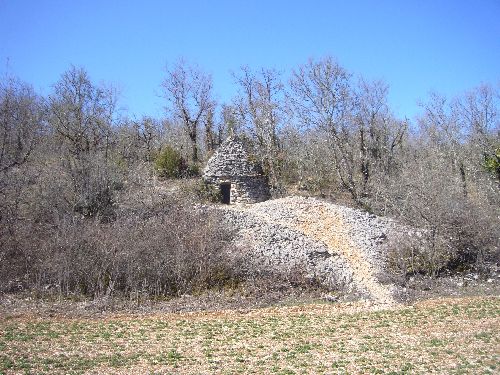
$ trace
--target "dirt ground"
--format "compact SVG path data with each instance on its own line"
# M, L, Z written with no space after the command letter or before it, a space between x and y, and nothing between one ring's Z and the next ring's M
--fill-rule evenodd
M282 304L274 307L173 313L154 311L135 313L114 311L90 316L64 315L61 311L15 310L8 312L4 308L0 317L0 374L38 373L57 374L76 373L99 374L229 374L240 373L315 374L350 373L497 373L500 369L500 297L439 297L384 309L365 301L334 303L302 303L286 306Z

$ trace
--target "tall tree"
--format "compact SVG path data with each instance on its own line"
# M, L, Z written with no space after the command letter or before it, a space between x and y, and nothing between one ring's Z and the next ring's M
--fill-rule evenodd
M489 170L495 178L500 188L500 119L499 115L500 101L500 92L497 87L496 91L492 86L484 84L468 92L461 98L456 103L459 121L465 130L465 136L469 144L471 150L474 157L472 161L475 164L481 164Z
M204 121L205 126L211 126L209 113L214 109L215 103L212 97L212 81L211 76L201 71L198 67L188 65L184 60L180 60L170 69L166 68L166 77L162 83L163 93L167 101L167 111L175 118L181 122L190 140L192 149L192 161L196 163L199 159L199 151L198 138L199 128Z
M351 195L355 201L359 202L359 196L356 181L356 170L353 140L354 110L356 104L351 81L351 75L337 62L329 57L317 61L311 60L293 72L290 83L291 89L290 103L298 120L305 129L319 130L325 134L333 156L333 165L341 184Z
M5 76L0 81L0 248L2 248L4 236L8 231L13 231L16 221L23 215L19 215L21 198L26 187L33 180L28 172L26 167L41 137L45 118L41 100L34 92L32 87L15 78Z
M42 128L43 112L40 98L34 92L31 86L27 85L12 77L5 77L0 83L0 172L6 172L11 169L22 164L27 161L33 150Z
M49 96L51 123L55 131L64 141L70 152L74 155L79 155L100 148L108 149L109 145L112 124L116 111L116 93L113 89L94 85L85 69L73 66L65 72L54 86L54 93Z
M402 145L407 132L407 121L399 121L394 118L391 113L387 101L387 97L389 88L387 84L382 81L376 81L370 82L360 78L357 86L356 93L355 126L358 136L356 139L359 151L358 158L359 170L361 174L361 194L367 194L368 185L374 173L392 174L397 150Z
M235 107L237 110L241 124L246 128L255 139L257 144L257 150L261 159L262 164L269 174L272 185L276 185L278 179L277 162L279 146L279 142L277 133L283 117L284 87L281 81L280 73L273 69L262 69L257 72L252 71L249 67L242 67L240 74L234 74L234 77L239 87L240 92L235 102Z
M64 156L64 167L70 173L74 191L73 204L75 210L85 216L93 216L97 214L108 214L109 209L112 205L108 159L113 133L112 125L116 115L116 93L113 89L93 84L85 69L73 66L61 76L60 80L54 85L54 92L49 97L49 121L61 146L61 152Z

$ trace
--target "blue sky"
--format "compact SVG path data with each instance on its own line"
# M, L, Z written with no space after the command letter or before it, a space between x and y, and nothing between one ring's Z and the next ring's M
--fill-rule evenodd
M426 98L431 89L449 96L459 94L482 83L500 84L500 0L346 1L188 1L74 1L0 0L0 73L9 72L32 84L38 90L45 94L71 64L85 67L94 81L113 83L122 91L121 102L132 115L163 116L163 100L158 97L166 63L172 63L181 57L198 65L213 76L215 92L219 102L229 101L236 91L230 72L245 64L253 68L274 67L287 74L310 57L317 58L327 55L335 57L347 70L370 79L384 79L390 86L390 103L397 116L413 118L418 111L417 100Z

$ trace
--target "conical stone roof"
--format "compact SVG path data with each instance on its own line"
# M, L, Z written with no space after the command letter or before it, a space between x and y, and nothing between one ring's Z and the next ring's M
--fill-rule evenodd
M250 162L247 154L241 141L237 137L233 136L225 140L220 146L215 153L209 160L203 172L204 178L220 178L260 176L261 174L259 170L254 163Z

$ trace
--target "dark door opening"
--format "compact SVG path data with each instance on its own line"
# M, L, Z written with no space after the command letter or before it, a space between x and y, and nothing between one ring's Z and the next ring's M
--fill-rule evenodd
M221 198L222 203L226 204L230 204L230 194L231 184L229 183L222 183L224 184L220 184Z

